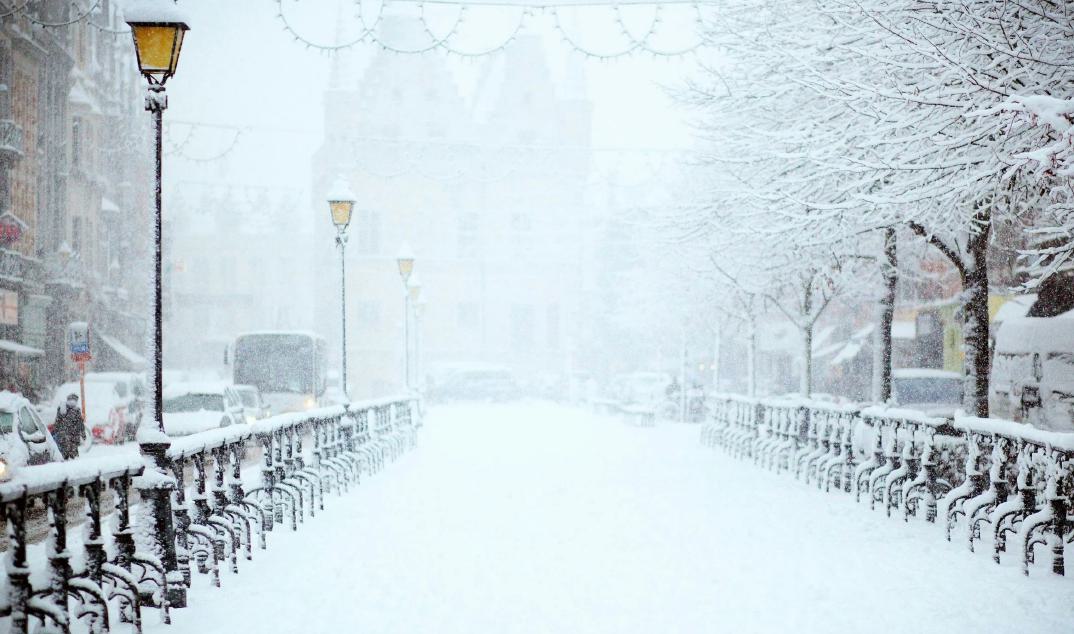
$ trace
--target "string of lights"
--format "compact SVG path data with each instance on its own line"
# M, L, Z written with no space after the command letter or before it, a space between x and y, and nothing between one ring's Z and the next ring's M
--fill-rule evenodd
M61 21L53 22L45 21L35 17L32 13L25 10L29 3L24 3L20 10L21 15L31 22L39 26L50 28L56 28L68 26L84 21L101 6L101 0L94 0L89 7L73 18ZM71 7L77 9L77 2L71 2Z
M498 53L514 42L527 25L530 19L539 14L551 16L554 30L565 45L588 58L607 60L643 53L659 57L675 57L689 55L705 45L701 37L678 49L664 49L653 43L661 30L662 14L667 6L678 6L694 12L693 22L700 26L702 19L702 0L682 1L652 0L625 3L631 6L653 6L655 11L643 34L639 36L633 34L623 18L620 2L594 2L557 4L545 2L478 2L468 3L464 0L421 1L417 3L418 9L417 19L428 39L423 45L407 47L388 41L380 35L377 26L383 19L385 3L380 3L372 26L368 26L362 15L361 2L355 3L361 28L359 34L344 42L330 44L316 41L300 32L284 8L284 0L276 0L276 16L285 32L295 41L307 48L332 53L366 44L397 54L416 55L437 51L466 58L484 57ZM587 45L564 27L560 10L580 7L606 7L611 10L612 20L624 42L624 46L612 51L598 51ZM518 10L517 19L512 21L514 25L495 43L476 50L469 50L458 43L468 10L476 6ZM426 4L457 5L459 9L452 25L440 36L431 24L425 9Z

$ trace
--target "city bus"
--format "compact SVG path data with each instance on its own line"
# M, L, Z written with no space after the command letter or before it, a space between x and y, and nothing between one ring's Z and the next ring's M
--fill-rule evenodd
M233 382L237 385L256 385L273 414L308 410L319 406L326 389L326 341L314 333L292 331L288 332L254 332L241 334L236 339L233 348Z

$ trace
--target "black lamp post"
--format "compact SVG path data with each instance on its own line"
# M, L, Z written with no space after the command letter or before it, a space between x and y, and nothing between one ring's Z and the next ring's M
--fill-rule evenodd
M183 15L176 5L168 0L138 0L130 5L123 14L132 31L139 69L149 84L144 107L152 114L155 130L154 309L153 330L154 354L152 410L157 430L138 429L140 451L147 459L146 472L135 484L153 525L149 533L168 580L168 591L160 601L174 607L186 607L186 581L180 570L176 540L185 541L185 509L178 509L174 514L178 519L174 520L171 497L176 485L170 472L171 461L166 457L170 442L164 431L162 376L162 140L162 115L167 106L164 84L175 73L184 36L189 27ZM117 537L117 550L133 554L135 548L132 535ZM182 530L176 531L176 521Z
M339 178L333 186L327 197L332 221L337 231L336 242L340 252L341 274L341 338L342 348L341 389L345 398L349 399L347 387L347 356L346 305L345 248L347 240L347 229L350 223L355 201L355 197L344 180Z
M144 108L152 114L155 131L155 209L154 331L153 416L160 432L164 432L162 401L162 164L163 111L168 107L164 84L175 73L185 33L189 28L184 17L174 3L167 0L143 0L134 4L125 11L125 18L132 31L139 69L149 84Z

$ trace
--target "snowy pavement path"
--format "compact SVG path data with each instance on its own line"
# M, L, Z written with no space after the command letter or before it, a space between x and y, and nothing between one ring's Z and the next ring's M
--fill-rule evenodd
M223 574L223 589L209 588L205 576L197 576L187 609L174 611L174 626L153 626L149 631L181 634L214 631L415 633L697 633L988 632L1054 633L1074 630L1074 579L1054 578L1041 567L1027 580L1013 565L995 566L987 555L969 553L962 542L946 543L938 526L889 519L844 496L828 495L699 446L697 426L630 427L580 411L544 404L455 406L432 409L418 449L342 498L329 496L325 510L296 533L273 532L269 551L256 551L254 562L240 562L240 575Z

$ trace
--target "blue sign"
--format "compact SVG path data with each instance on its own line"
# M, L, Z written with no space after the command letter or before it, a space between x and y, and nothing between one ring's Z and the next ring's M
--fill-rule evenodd
M89 350L89 346L88 342L71 342L70 347L70 353L74 355L75 354L88 354Z

